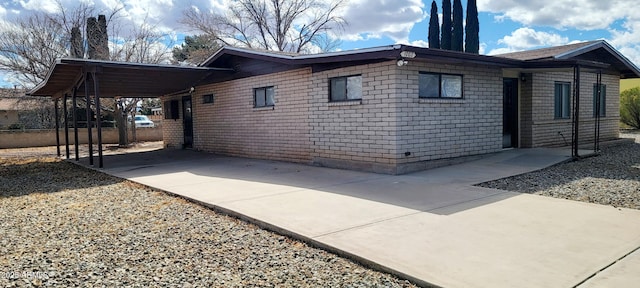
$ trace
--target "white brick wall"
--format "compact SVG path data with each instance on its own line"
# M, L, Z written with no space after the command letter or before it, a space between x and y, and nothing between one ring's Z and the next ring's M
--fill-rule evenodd
M524 129L522 136L524 147L561 146L566 145L565 140L570 144L572 132L572 119L554 119L554 86L556 82L566 82L571 83L571 89L573 94L573 72L547 72L545 73L534 73L529 87L523 93L522 98L530 97L530 101L523 103L523 118L529 119L525 124L530 124L531 129ZM613 139L619 137L619 76L602 74L602 84L606 84L606 116L601 118L600 133L601 140ZM593 86L596 82L596 74L582 72L580 92L580 128L579 137L581 143L593 141L595 133L595 119L593 115ZM573 115L573 105L570 111Z
M399 173L421 168L414 163L494 152L501 149L502 117L502 71L497 68L458 66L411 61L407 66L397 67L394 61L350 67L313 74L311 109L311 137L314 161L324 164L358 168L393 173ZM419 99L418 94L418 75L420 71L463 75L464 99ZM362 74L363 90L362 103L337 104L328 102L328 78L347 75Z
M309 121L309 106L308 91L311 69L299 69L291 71L234 80L216 84L196 87L193 97L194 149L230 155L266 159L282 160L294 162L310 162ZM275 104L274 108L254 108L253 89L268 86L274 86ZM203 103L202 95L214 93L214 104Z
M498 68L475 66L446 65L412 61L409 65L398 68L397 83L399 101L398 106L398 148L396 156L399 163L407 163L459 157L488 153L502 150L502 71ZM418 75L420 71L427 72L463 75L463 99L419 99L418 94ZM405 156L405 152L410 152L410 156Z
M194 149L238 156L299 162L388 173L401 173L425 168L450 159L501 151L502 145L503 71L499 68L484 66L438 64L414 60L404 67L397 67L394 61L348 67L314 73L308 68L252 77L197 87L193 95ZM521 146L533 147L565 144L557 131L560 130L570 142L571 120L554 119L554 81L572 81L572 73L536 73L527 77L528 81L520 83ZM419 99L418 80L420 71L426 72L463 75L463 99ZM362 100L354 102L329 102L329 78L362 74ZM607 85L607 116L602 120L601 133L603 139L617 137L617 124L619 119L618 76L604 74L603 83ZM583 74L582 97L583 140L593 136L592 106L594 74ZM179 120L165 120L163 126L165 144L174 147L181 147L183 141L181 116ZM275 86L275 108L253 108L253 88ZM214 93L214 104L203 103L202 95ZM163 98L164 101L181 97Z

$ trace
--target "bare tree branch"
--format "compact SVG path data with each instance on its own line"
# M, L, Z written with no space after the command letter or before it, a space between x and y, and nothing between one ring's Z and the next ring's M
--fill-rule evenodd
M239 0L232 3L228 13L223 15L212 12L204 12L194 9L185 10L180 22L191 28L199 31L226 45L242 46L246 47L289 52L306 53L311 52L315 46L320 49L335 47L335 45L317 45L330 43L328 32L342 29L346 23L344 19L337 15L345 0L337 0L330 3L320 0Z

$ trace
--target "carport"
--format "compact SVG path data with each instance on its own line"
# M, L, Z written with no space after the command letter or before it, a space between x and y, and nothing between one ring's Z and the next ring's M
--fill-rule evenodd
M229 69L152 64L145 64L83 59L58 59L43 82L27 93L28 95L50 97L54 100L55 106L57 155L61 157L59 131L61 127L59 120L60 100L63 100L63 112L65 119L68 119L68 112L67 101L71 96L73 113L73 132L75 151L75 160L79 162L78 131L76 112L78 97L83 97L86 101L87 125L87 133L89 148L89 164L94 166L93 143L98 145L98 167L103 168L103 155L100 98L154 98L166 95L189 93L191 87L204 83L233 71ZM65 121L64 134L67 160L70 156L69 135L69 121ZM97 121L91 124L91 104L95 107ZM94 124L97 131L97 144L93 141L92 130Z

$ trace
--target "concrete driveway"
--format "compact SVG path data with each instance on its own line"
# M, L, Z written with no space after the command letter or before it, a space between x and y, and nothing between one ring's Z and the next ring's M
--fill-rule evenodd
M473 184L540 169L568 159L568 151L548 149L517 149L495 154L476 161L405 175L397 176L333 169L273 161L226 157L193 151L177 150L163 150L106 157L104 172L185 197L258 224L412 280L418 284L448 287L635 287L640 283L640 211L477 187Z

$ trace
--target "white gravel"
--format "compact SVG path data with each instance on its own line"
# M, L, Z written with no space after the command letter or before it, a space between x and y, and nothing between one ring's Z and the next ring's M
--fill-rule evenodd
M621 134L621 137L635 139L635 143L624 144L615 146L603 147L602 153L598 156L557 165L542 170L479 184L479 186L524 193L530 193L559 198L636 209L640 209L640 131Z
M0 155L0 287L30 287L35 286L58 287L416 287L409 282L369 269L343 258L233 218L218 214L208 209L181 199L52 158L2 157L4 150Z

